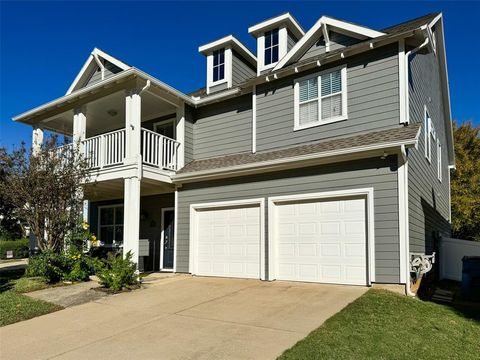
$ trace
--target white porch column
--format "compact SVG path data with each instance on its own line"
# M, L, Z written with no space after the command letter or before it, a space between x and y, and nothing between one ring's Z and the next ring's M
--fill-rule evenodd
M126 110L125 114L126 140L126 154L124 163L128 165L136 164L138 170L133 176L129 176L124 179L124 232L123 251L125 256L129 250L132 254L132 261L138 264L140 225L140 189L142 169L141 144L141 99L138 89L132 89L126 93Z
M134 89L127 91L126 96L125 129L126 127L126 149L125 164L136 164L141 165L141 97L138 89Z
M42 143L43 145L44 132L42 128L38 126L34 126L33 128L32 135L32 153L35 155L39 153L41 149Z
M185 104L182 102L178 108L177 106L176 113L176 139L180 144L177 150L177 168L180 169L184 166L185 160L184 162L185 152Z
M75 144L85 140L86 136L86 113L85 108L77 108L79 109L75 109L74 113L73 122L73 141Z
M124 257L130 250L132 254L132 261L138 264L140 221L140 179L137 177L124 178L124 234L123 249Z

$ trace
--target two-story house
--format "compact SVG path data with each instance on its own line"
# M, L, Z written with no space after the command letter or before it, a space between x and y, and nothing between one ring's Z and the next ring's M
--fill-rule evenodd
M410 263L416 256L433 254L439 236L450 236L450 167L455 166L442 14L432 14L379 30L322 15L307 32L288 12L247 28L257 42L256 54L231 35L198 47L206 59L206 87L189 95L95 48L65 95L14 118L33 127L33 148L40 146L45 129L70 136L81 145L91 167L93 185L85 184L86 211L92 230L105 245L122 244L124 251L131 251L142 269L191 273L197 275L364 285L376 283L405 284L408 291L414 274Z

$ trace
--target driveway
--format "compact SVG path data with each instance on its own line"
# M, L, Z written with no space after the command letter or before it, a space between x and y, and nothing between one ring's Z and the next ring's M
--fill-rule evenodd
M358 287L284 282L264 282L253 280L194 277L184 275L157 281L145 289L108 297L33 319L0 328L0 356L1 360L14 359L158 359L269 359L275 358L320 325L328 318L363 294L368 288Z

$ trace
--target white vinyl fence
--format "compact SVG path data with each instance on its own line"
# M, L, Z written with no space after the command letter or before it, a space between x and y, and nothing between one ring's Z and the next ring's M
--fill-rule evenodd
M480 256L480 242L449 238L442 237L440 243L440 278L461 281L462 279L462 258L465 256Z

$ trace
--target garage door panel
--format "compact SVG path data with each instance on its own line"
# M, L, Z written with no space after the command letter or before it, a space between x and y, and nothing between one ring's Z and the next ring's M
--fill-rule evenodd
M194 256L197 264L196 271L197 275L237 277L260 278L260 206L252 206L234 207L230 208L226 207L201 210L197 210L196 221L198 231L197 242L197 250Z
M357 284L366 285L366 232L365 199L359 198L357 199L339 199L290 202L276 205L276 217L275 230L277 245L277 279L334 283Z

